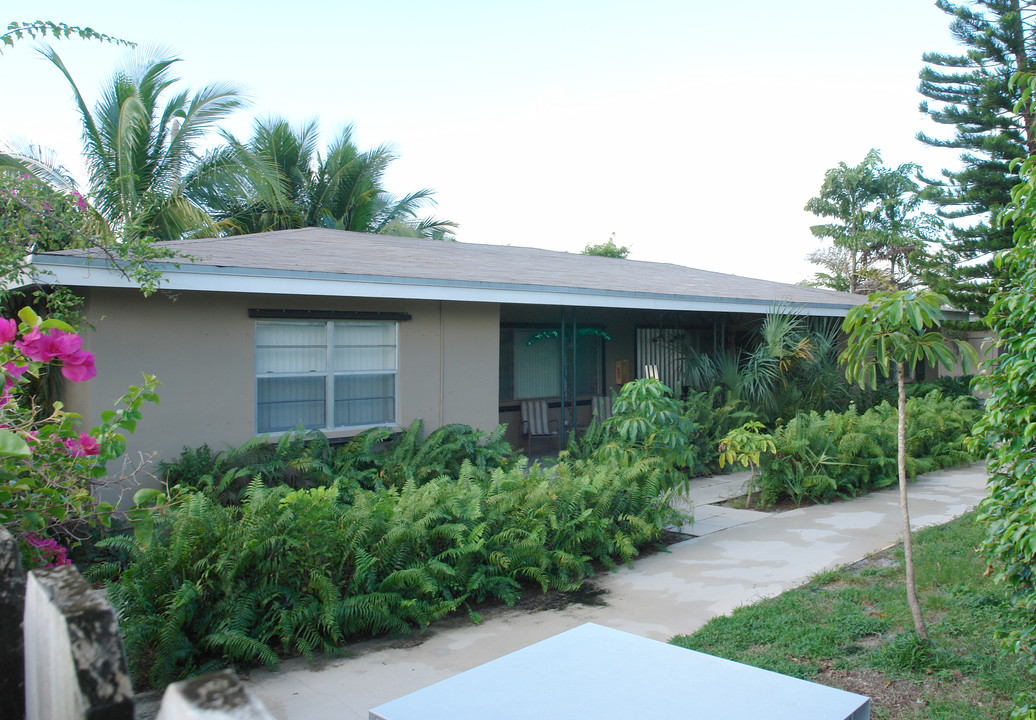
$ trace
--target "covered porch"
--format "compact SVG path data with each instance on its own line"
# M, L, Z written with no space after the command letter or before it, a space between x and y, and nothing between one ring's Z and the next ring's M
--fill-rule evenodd
M679 396L686 391L683 383L685 358L688 351L711 353L738 350L761 324L765 313L664 310L506 304L500 306L499 421L508 425L507 441L536 457L558 452L573 432L581 433L592 421L595 398L613 395L627 382L654 374ZM549 431L557 434L531 438L522 426L522 403L530 401L546 409Z

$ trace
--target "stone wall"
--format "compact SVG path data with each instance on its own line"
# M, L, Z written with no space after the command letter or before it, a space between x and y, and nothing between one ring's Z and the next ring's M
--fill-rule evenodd
M72 564L23 574L17 542L0 526L0 707L4 718L42 720L134 720L132 686L114 612L103 591L90 587ZM165 692L158 716L159 720L272 720L272 716L244 687L232 672L222 671L170 685Z

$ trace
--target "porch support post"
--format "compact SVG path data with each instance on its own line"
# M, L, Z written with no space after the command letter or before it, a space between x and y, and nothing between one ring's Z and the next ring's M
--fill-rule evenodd
M567 357L566 308L562 306L561 311L559 339L560 343L560 384L559 382L560 395L559 451L561 447L561 443L566 435L566 430L567 420L566 416L567 374Z
M578 366L578 339L577 310L573 306L572 311L572 358L570 379L571 415L571 430L574 434L577 429L577 388Z

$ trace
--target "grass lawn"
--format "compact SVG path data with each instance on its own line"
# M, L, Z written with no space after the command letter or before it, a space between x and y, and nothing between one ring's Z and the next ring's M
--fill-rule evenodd
M1007 597L984 575L985 565L974 550L983 536L971 513L948 524L914 534L919 594L933 643L928 648L915 642L903 585L902 546L897 547L841 569L823 573L804 586L714 620L694 634L673 638L674 644L870 696L874 720L928 719L983 720L1008 717L1016 694L1032 689L1033 679L1014 656L1004 656L993 633L1003 620Z

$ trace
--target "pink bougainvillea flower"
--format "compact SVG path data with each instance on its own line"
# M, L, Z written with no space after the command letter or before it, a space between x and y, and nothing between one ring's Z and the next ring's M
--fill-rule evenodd
M82 338L74 333L70 333L58 330L55 330L47 334L47 350L55 357L61 359L80 350L82 342Z
M67 379L73 382L82 382L95 377L97 373L93 354L82 350L75 350L77 351L63 357L63 363L61 369L62 375Z
M85 455L91 456L100 454L100 450L99 445L96 439L85 432L79 433L79 444L82 448Z
M40 332L38 327L33 327L27 333L23 334L22 339L15 342L15 346L26 357L31 360L41 362L48 362L52 357L47 350L45 338Z
M82 431L77 438L66 438L63 443L68 453L75 457L98 455L100 451L99 446L95 438Z
M28 366L20 366L12 362L8 362L3 365L4 379L2 390L0 393L0 405L6 404L10 397L9 392L10 388L14 386L17 378L25 373Z
M13 342L17 335L17 323L14 319L0 318L0 344Z
M15 346L30 360L41 362L48 362L55 358L63 360L69 357L79 357L78 362L82 362L81 356L77 355L80 351L82 340L77 334L58 330L53 330L45 335L40 334L38 327L34 327L28 332L24 334L21 340L15 342Z
M54 540L38 536L32 533L26 533L23 537L28 544L40 552L41 559L46 560L50 559L50 562L42 567L48 568L72 563L67 556L67 548L59 544Z

